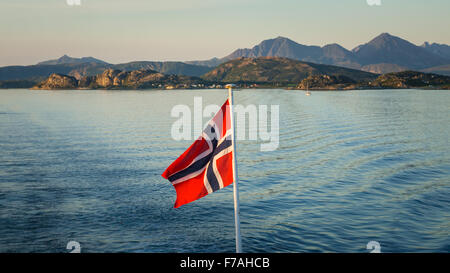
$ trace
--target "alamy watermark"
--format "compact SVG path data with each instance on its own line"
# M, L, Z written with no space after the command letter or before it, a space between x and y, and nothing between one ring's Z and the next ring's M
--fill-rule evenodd
M367 243L366 248L368 250L373 250L369 253L381 253L381 246L379 242L375 241L371 241Z
M71 250L70 253L81 253L81 246L79 242L75 241L69 241L67 244L66 248L67 250Z
M370 6L381 6L382 2L381 4L381 0L366 0L367 4Z
M66 0L67 5L72 6L80 6L81 4L81 0Z
M263 142L260 146L260 151L273 151L277 149L279 145L279 105L263 105L255 105L251 104L246 106L239 105L233 105L233 112L236 119L236 126L235 128L236 140L259 140ZM207 105L203 107L202 97L194 97L194 105L193 110L187 105L180 104L173 107L171 111L171 116L178 119L172 124L171 133L172 138L177 141L184 140L191 140L195 139L202 134L203 129L205 126L204 119L210 120L221 108L217 105ZM248 125L246 121L248 116Z

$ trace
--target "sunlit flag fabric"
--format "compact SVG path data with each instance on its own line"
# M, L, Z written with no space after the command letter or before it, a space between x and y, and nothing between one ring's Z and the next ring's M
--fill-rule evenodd
M229 100L227 100L206 127L203 131L201 136L177 159L165 170L162 176L170 181L176 190L177 195L177 199L174 205L175 208L199 199L209 194L227 186L233 183L233 153L232 136Z

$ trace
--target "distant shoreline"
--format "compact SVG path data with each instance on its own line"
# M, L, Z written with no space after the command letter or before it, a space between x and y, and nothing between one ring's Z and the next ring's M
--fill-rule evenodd
M423 88L419 87L401 88L369 88L347 89L308 89L310 90L278 87L268 87L266 88L239 88L237 92L244 90L273 90L296 91L300 91L307 92L305 91L316 92L338 92L361 91L371 91L375 90L382 91L389 90L393 91L408 90L416 90L427 91L431 90L440 91L446 91L450 90L449 88ZM158 88L150 89L124 89L120 88L114 89L90 89L86 88L68 89L44 89L22 88L0 88L0 92L3 90L17 90L40 91L52 91L56 92L61 91L125 91L123 92L132 91L141 91L145 92L158 91L200 91L223 90L228 90L223 88L211 88L193 89L156 89Z
M189 90L194 89L223 89L227 83L233 83L239 88L286 89L290 90L341 91L345 90L378 89L450 89L450 77L436 74L411 71L394 72L380 75L346 68L297 61L285 58L273 57L261 57L259 58L239 58L220 65L216 68L200 77L170 74L164 74L153 70L145 69L128 71L115 69L107 69L97 75L77 77L65 74L55 73L50 74L47 78L36 83L37 80L0 82L0 88L30 88L34 90L75 90L79 89L88 90L93 89L112 90L116 89L127 90L135 90L156 89L160 90L181 89Z

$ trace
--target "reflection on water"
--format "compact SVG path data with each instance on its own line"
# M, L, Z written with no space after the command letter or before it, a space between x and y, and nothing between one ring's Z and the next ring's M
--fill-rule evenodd
M450 251L450 141L449 91L388 90L382 91L315 92L306 97L303 92L278 90L244 90L235 94L237 104L280 104L280 145L277 151L261 153L259 141L241 141L237 142L241 197L241 223L244 252L368 252L365 245L372 240L380 242L382 252ZM222 104L228 94L225 90L189 91L57 91L1 90L0 98L0 252L66 252L66 244L72 240L79 241L84 252L234 252L234 228L232 188L227 188L178 209L172 209L176 191L160 175L167 166L190 145L190 141L175 142L170 136L171 125L176 120L170 116L170 109L177 104L193 105L193 96L202 96L204 104Z

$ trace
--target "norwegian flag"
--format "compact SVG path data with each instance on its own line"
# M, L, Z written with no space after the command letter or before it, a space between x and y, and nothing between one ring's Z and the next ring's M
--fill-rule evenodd
M183 205L199 199L209 194L227 186L233 183L233 149L229 99L223 105L219 111L209 123L203 131L201 136L178 158L165 170L162 176L170 181L176 190L177 199L173 207L177 208Z

